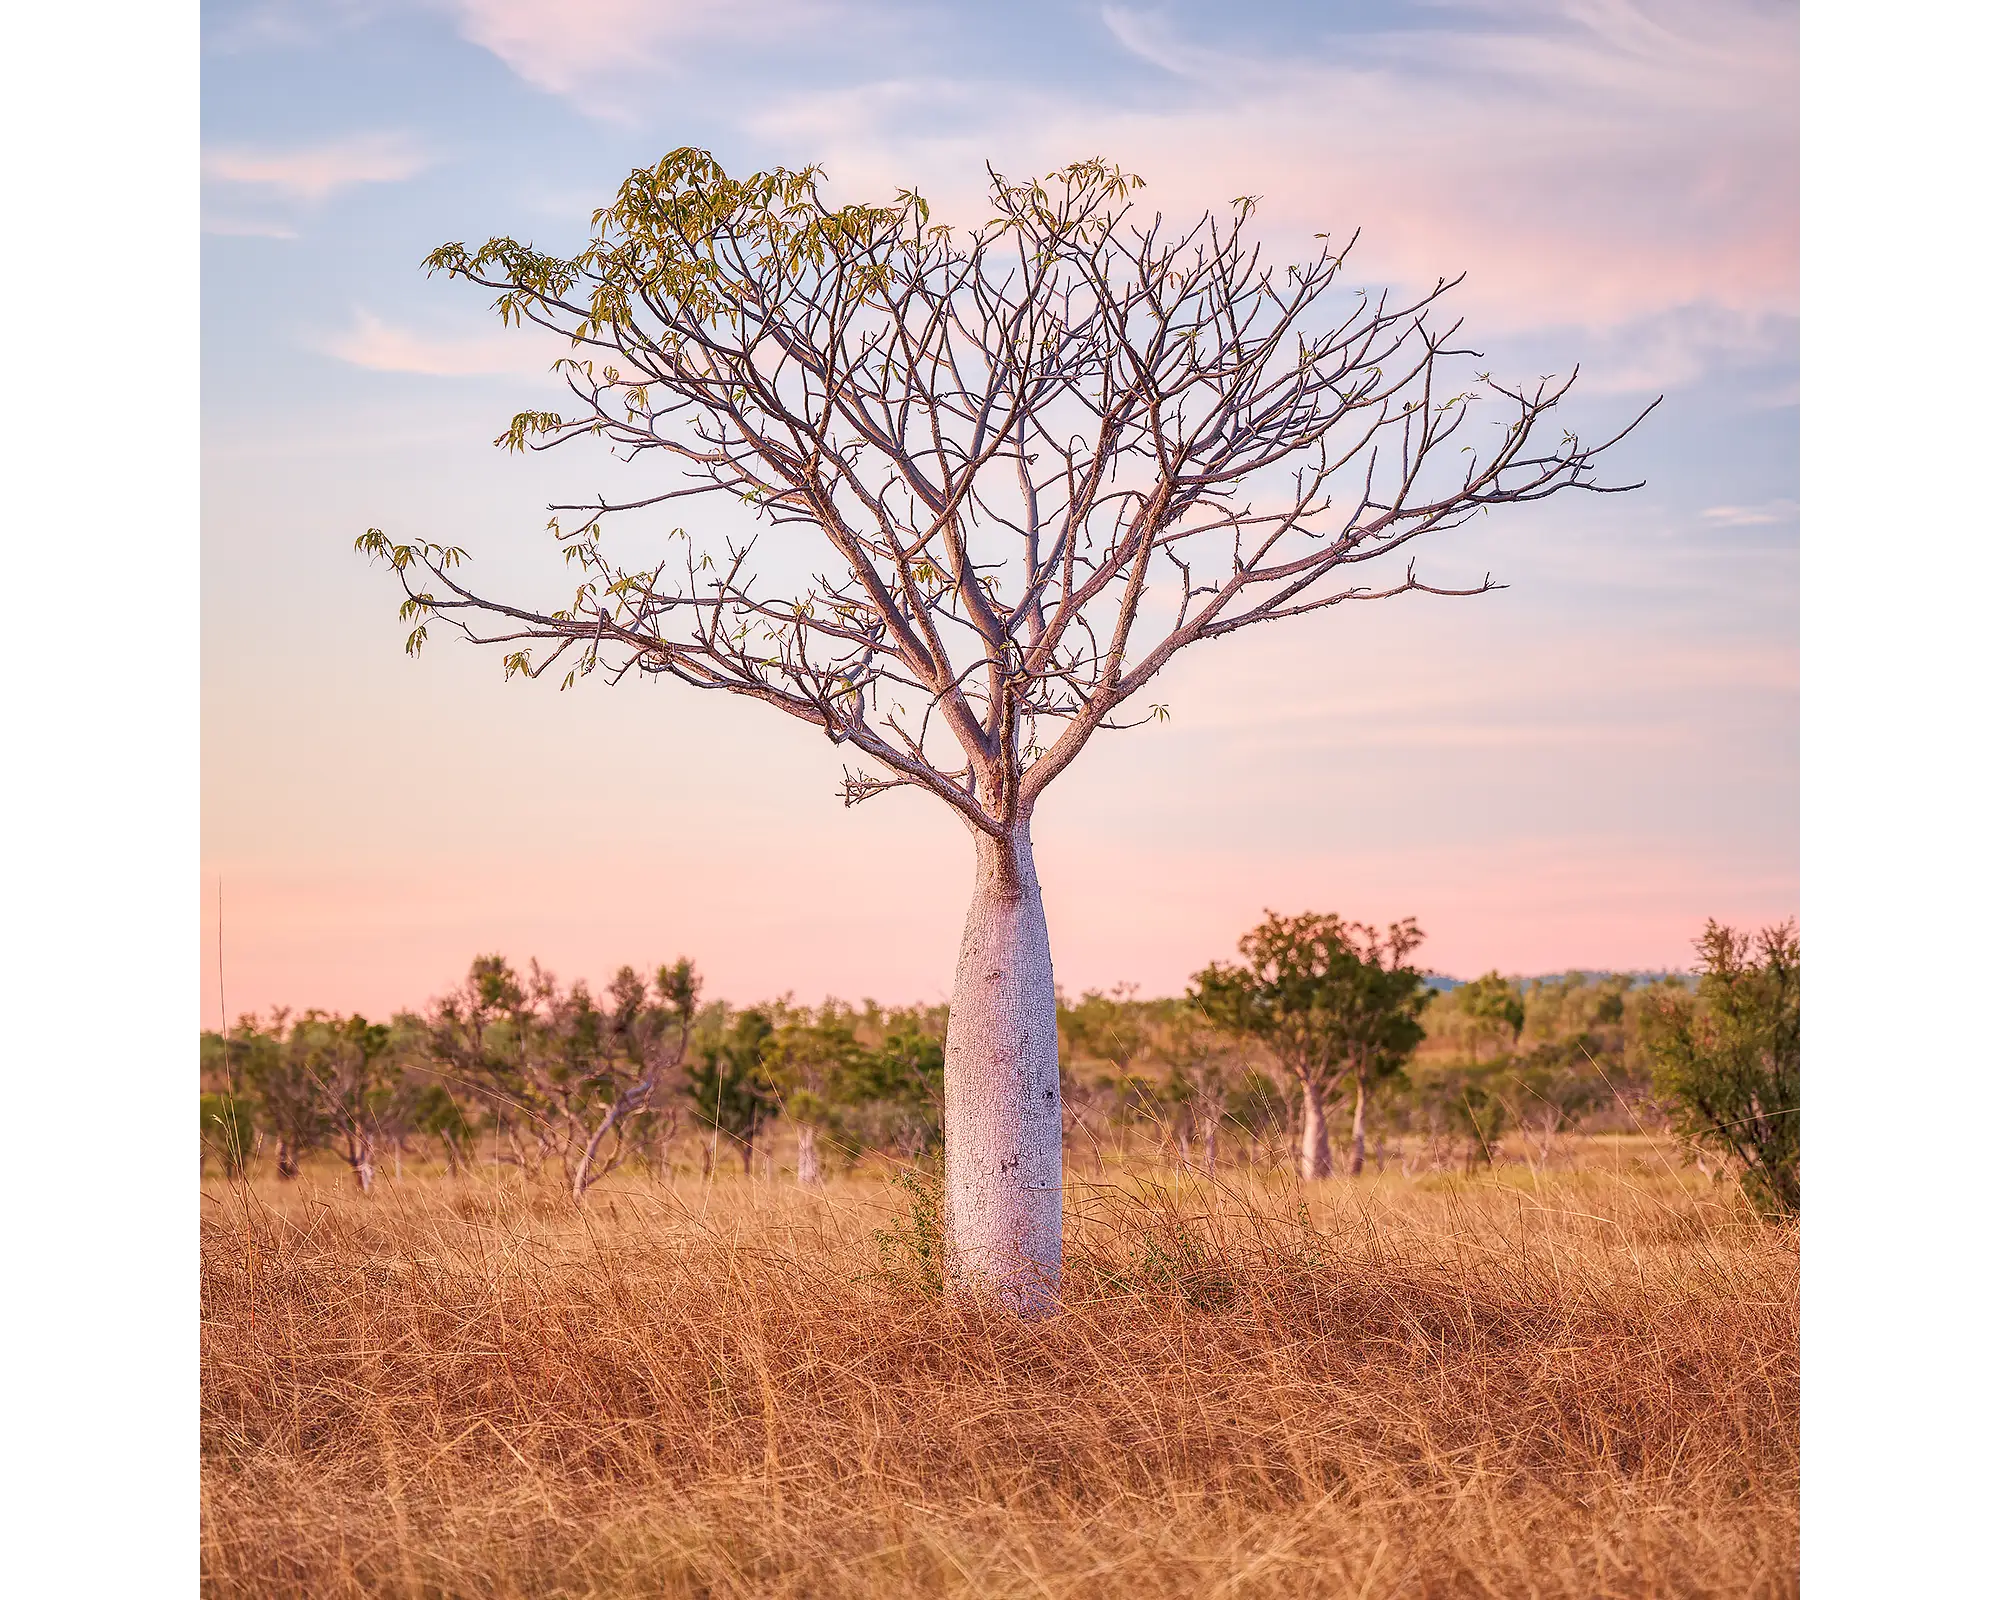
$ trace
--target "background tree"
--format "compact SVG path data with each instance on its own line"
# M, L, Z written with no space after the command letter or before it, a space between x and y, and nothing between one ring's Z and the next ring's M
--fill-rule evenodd
M293 1043L289 1008L276 1008L267 1024L260 1027L254 1016L241 1017L231 1040L231 1052L255 1108L256 1120L272 1135L277 1176L282 1180L295 1179L304 1156L325 1145L333 1130L329 1109L306 1052Z
M822 1181L818 1142L819 1132L837 1117L839 1100L847 1088L862 1049L856 1037L854 1016L847 1009L830 1000L817 1011L783 1012L775 1030L762 1046L763 1081L797 1132L796 1182L812 1187Z
M540 450L587 438L679 466L684 475L554 509L551 529L583 580L567 604L524 607L467 588L461 549L367 532L357 542L401 577L414 652L438 620L505 649L508 674L653 674L766 702L856 753L847 802L910 785L942 799L971 831L976 868L946 1034L945 1187L953 1268L1030 1312L1052 1305L1061 1262L1061 1113L1053 970L1030 836L1035 803L1097 732L1164 714L1145 697L1170 658L1196 642L1346 602L1436 589L1403 564L1377 582L1355 571L1491 508L1591 488L1597 447L1541 429L1575 377L1512 388L1487 375L1455 377L1457 324L1435 320L1446 282L1393 307L1385 295L1334 298L1345 250L1279 267L1247 235L1252 199L1176 232L1132 203L1139 180L1098 159L1031 181L992 180L993 218L967 233L936 225L914 192L885 205L830 205L815 167L730 178L706 152L684 148L629 176L577 256L551 255L507 237L441 246L426 265L496 292L499 315L571 338L571 412L522 411L498 442ZM615 558L603 532L610 517L714 493L766 527L818 535L817 546L787 538L767 566L751 531Z
M1205 1014L1232 1031L1257 1038L1295 1081L1302 1097L1298 1171L1308 1180L1328 1177L1332 1169L1326 1114L1327 1101L1352 1060L1350 1034L1357 992L1364 982L1363 963L1340 917L1307 912L1291 917L1268 911L1266 920L1239 940L1242 966L1213 965L1196 975L1192 996Z
M1366 1112L1371 1089L1396 1080L1425 1036L1420 1017L1434 996L1422 973L1408 964L1408 957L1424 937L1413 918L1392 924L1384 935L1368 924L1347 924L1345 932L1357 962L1341 969L1349 981L1339 1003L1339 1026L1345 1038L1349 1081L1354 1099L1350 1175L1363 1173L1366 1151Z
M592 1076L583 1090L590 1130L571 1172L572 1192L580 1204L590 1186L618 1166L630 1146L626 1135L634 1120L651 1112L667 1075L683 1066L695 1021L701 981L686 957L656 969L650 997L645 983L630 966L620 968L610 987Z
M689 960L657 968L651 986L630 965L619 969L601 1002L582 981L565 985L535 961L524 978L498 955L476 958L464 985L433 1006L424 1031L424 1051L436 1076L464 1085L483 1100L515 1163L535 1173L554 1157L576 1202L631 1153L634 1122L648 1114L668 1077L683 1066L695 1019L700 982Z
M1736 1168L1745 1194L1760 1209L1779 1215L1796 1215L1800 1202L1800 944L1795 924L1788 922L1764 929L1754 938L1710 920L1697 944L1700 976L1695 996L1664 990L1652 1006L1647 1041L1653 1060L1653 1086L1687 1144L1719 1152Z
M496 1160L510 1161L525 1171L539 1171L554 1144L552 1128L528 1102L529 1089L525 1059L534 1022L529 993L507 960L497 954L475 957L464 983L432 1004L425 1018L424 1055L437 1080L480 1104L495 1140Z
M1134 1080L1132 1064L1148 1047L1148 1031L1142 1006L1136 1000L1136 985L1115 984L1109 994L1091 989L1072 1005L1058 998L1057 1019L1063 1102L1073 1129L1089 1140L1098 1177L1103 1175L1102 1145L1105 1133L1117 1138L1123 1158L1122 1130L1129 1124L1131 1108L1148 1098L1143 1085ZM1097 1072L1088 1071L1086 1062L1101 1063Z
M291 1047L300 1053L323 1099L339 1153L349 1167L362 1194L373 1191L376 1149L384 1118L395 1092L397 1068L390 1055L391 1031L387 1025L370 1023L359 1014L341 1017L308 1011L294 1028Z
M1460 997L1460 1010L1475 1023L1472 1047L1474 1061L1478 1060L1478 1039L1483 1035L1503 1037L1510 1046L1519 1042L1526 1015L1519 987L1494 970L1463 986Z
M431 1082L415 1088L410 1101L408 1117L416 1131L436 1141L445 1158L448 1174L457 1177L470 1162L477 1129L461 1102L443 1083Z
M764 1051L775 1030L769 1014L760 1008L739 1012L722 1036L699 1047L696 1063L687 1071L685 1091L697 1122L710 1129L715 1140L727 1136L738 1146L746 1177L750 1172L757 1135L776 1112L776 1103L764 1074Z
M1159 1019L1152 1050L1167 1067L1169 1075L1164 1095L1173 1103L1184 1108L1201 1133L1205 1175L1212 1180L1216 1170L1218 1129L1228 1112L1230 1091L1241 1071L1240 1051L1235 1039L1204 1012L1197 1000L1172 1002Z
M943 1138L945 1054L943 1039L918 1011L895 1011L882 1017L882 1042L859 1053L849 1062L841 1096L840 1129L849 1143L885 1149L907 1162L924 1162L935 1155Z

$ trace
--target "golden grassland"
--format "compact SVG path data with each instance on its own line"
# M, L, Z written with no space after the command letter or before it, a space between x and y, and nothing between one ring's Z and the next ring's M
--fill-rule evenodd
M1797 1593L1798 1311L1797 1232L1759 1222L1716 1188L1632 1143L1607 1141L1578 1168L1551 1178L1517 1165L1470 1177L1378 1174L1316 1186L1138 1171L1073 1190L1063 1312L1037 1325L929 1292L909 1195L875 1175L838 1179L818 1194L756 1180L611 1180L581 1215L558 1190L487 1177L413 1177L363 1198L328 1171L289 1184L203 1182L203 1542L204 1592L219 1596L1777 1596Z

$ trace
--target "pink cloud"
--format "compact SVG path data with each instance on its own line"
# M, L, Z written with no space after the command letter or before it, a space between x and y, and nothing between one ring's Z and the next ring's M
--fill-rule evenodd
M472 333L432 333L395 326L365 310L357 310L348 329L311 340L322 353L370 370L433 376L470 376L500 374L545 374L554 361L570 352L567 342L539 330L493 329Z
M1300 247L1316 232L1363 228L1356 280L1416 284L1470 270L1457 300L1486 326L1609 325L1683 305L1704 304L1749 317L1792 313L1797 295L1797 72L1793 19L1738 5L1686 3L1657 17L1632 5L1611 3L1505 12L1512 29L1343 35L1339 44L1276 59L1190 42L1157 20L1117 7L1104 21L1130 52L1200 91L1172 109L1127 109L1035 88L943 80L895 80L773 97L750 120L766 138L828 161L844 187L874 191L918 179L958 217L978 215L983 157L1017 173L1101 153L1149 179L1148 201L1175 215L1255 192L1266 228Z
M557 6L545 0L448 0L464 38L491 52L524 80L545 91L573 98L585 110L626 120L630 111L624 93L634 75L656 76L679 65L675 57L693 47L752 37L774 28L795 28L827 8L802 0L736 0L725 6L694 0L568 0Z
M288 150L260 150L237 146L217 146L203 151L203 173L209 180L265 191L290 200L318 203L340 190L362 184L404 181L432 166L435 158L405 134L369 133Z

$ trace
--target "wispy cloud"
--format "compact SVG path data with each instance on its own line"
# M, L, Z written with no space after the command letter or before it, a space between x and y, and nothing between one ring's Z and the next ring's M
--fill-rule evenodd
M222 236L266 238L291 241L299 237L297 229L285 223L269 219L222 214L204 213L201 225L202 231L207 234Z
M204 49L221 56L309 48L320 44L333 34L362 26L395 9L400 0L259 0L235 10L204 17Z
M1008 67L981 54L975 16L926 12L919 27L890 0L741 0L725 8L692 0L446 0L461 32L529 82L600 116L654 123L665 77L753 136L776 160L825 162L844 193L876 195L919 182L948 218L983 216L985 161L1017 174L1100 153L1149 179L1147 199L1175 217L1251 192L1274 244L1306 249L1315 233L1363 230L1351 267L1358 281L1416 287L1466 271L1456 302L1488 333L1560 326L1601 331L1689 306L1716 312L1715 340L1678 335L1597 378L1596 388L1634 391L1686 382L1797 309L1797 13L1785 0L1431 0L1408 13L1425 26L1340 27L1332 17L1293 24L1282 51L1261 34L1189 12L1107 4L1095 21L1127 64L1114 83ZM818 70L762 56L753 81L733 46L747 40L849 42L877 28L897 47L855 59L896 65Z
M630 98L623 93L641 74L651 79L686 67L687 52L714 43L773 37L826 18L833 8L820 0L735 0L724 6L709 0L569 0L554 6L546 0L445 0L463 37L495 55L521 78L539 88L574 100L586 111L630 121Z
M1708 526L1725 528L1762 526L1784 524L1796 520L1798 513L1797 503L1789 500L1779 500L1751 506L1723 505L1707 507L1700 513Z
M256 149L240 146L216 146L203 151L203 173L210 181L237 186L294 201L319 203L340 190L364 184L398 182L412 178L435 164L435 157L408 135L397 133L368 133L284 150Z
M452 377L544 372L568 348L539 330L492 330L463 333L434 333L399 327L364 309L357 309L348 329L309 338L308 343L322 353L356 366L377 371Z
M1244 193L1260 194L1266 231L1301 245L1315 232L1363 229L1352 267L1360 280L1418 284L1468 271L1457 301L1489 329L1566 325L1604 328L1678 307L1706 304L1743 319L1792 315L1796 305L1796 23L1788 9L1712 0L1643 7L1628 0L1578 0L1482 10L1457 7L1458 27L1302 36L1282 57L1195 35L1153 13L1111 6L1102 23L1133 60L1166 75L1157 94L1101 96L1021 81L991 83L966 75L921 76L763 96L745 118L765 139L827 162L846 187L876 190L917 179L966 216L977 212L981 157L1017 173L1100 152L1149 179L1148 200L1175 216Z

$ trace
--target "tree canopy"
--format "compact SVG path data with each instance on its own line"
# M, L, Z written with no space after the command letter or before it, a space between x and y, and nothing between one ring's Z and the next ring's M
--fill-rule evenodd
M440 246L428 268L496 291L500 318L563 335L573 353L558 363L574 407L519 412L495 443L536 452L595 438L625 457L677 464L679 478L555 507L549 527L581 579L570 602L551 608L502 602L469 587L461 548L369 531L356 543L402 576L413 652L437 621L504 648L508 674L657 675L766 701L864 758L844 779L848 803L908 783L936 792L978 828L1004 835L1096 731L1166 714L1144 695L1175 651L1247 626L1336 605L1434 589L1408 564L1376 580L1368 567L1494 506L1607 487L1593 476L1599 446L1541 434L1575 377L1518 387L1457 367L1472 356L1438 308L1450 282L1392 304L1386 293L1334 295L1352 239L1293 265L1270 262L1248 234L1253 198L1178 230L1136 207L1142 179L1096 159L1033 180L992 179L992 218L966 231L939 225L914 191L885 204L831 204L816 166L730 177L707 151L682 149L630 174L577 255L552 254L510 237ZM705 496L738 504L744 531L720 538L679 528L641 562L613 553L611 518ZM760 549L758 527L816 536Z

